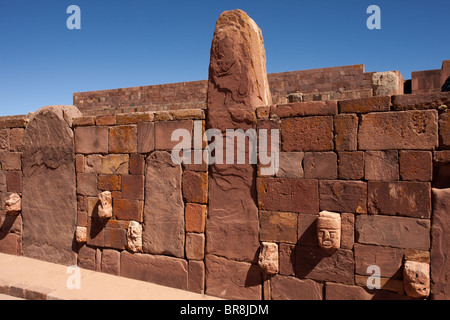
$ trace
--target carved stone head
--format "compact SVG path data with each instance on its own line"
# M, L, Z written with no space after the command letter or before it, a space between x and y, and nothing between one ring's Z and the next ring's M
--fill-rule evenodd
M325 249L336 249L340 248L341 230L341 219L340 214L326 211L321 211L317 220L317 234L318 238L319 246Z
M141 252L142 250L142 225L138 222L134 221L130 221L127 231L127 246L130 251L135 252Z
M17 215L21 210L21 199L20 195L14 193L10 195L9 196L5 201L5 210L7 215Z
M428 263L412 261L405 261L403 272L403 280L405 292L408 296L415 298L427 298L430 292L430 267Z
M276 243L266 242L262 242L260 249L260 252L258 262L259 265L266 274L274 274L278 273L279 268L278 267L279 262L278 261L278 246Z
M98 196L100 202L98 208L98 216L103 219L108 219L112 217L112 197L111 192L107 191L101 192Z

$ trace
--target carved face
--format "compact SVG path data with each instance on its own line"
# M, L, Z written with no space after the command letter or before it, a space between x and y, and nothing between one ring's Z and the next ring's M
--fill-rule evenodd
M404 267L403 278L405 291L408 296L416 298L424 298L428 297L430 290L429 264L420 262L410 261L406 261Z
M325 249L338 249L340 246L341 220L339 214L325 211L324 211L319 214L317 221L317 234L319 246Z

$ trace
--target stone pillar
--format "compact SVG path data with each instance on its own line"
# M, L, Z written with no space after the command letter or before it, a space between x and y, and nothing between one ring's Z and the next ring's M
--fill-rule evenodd
M242 298L261 299L261 277L257 264L259 244L259 232L258 209L256 203L256 166L249 161L247 147L245 164L225 163L226 156L224 151L224 164L212 163L209 168L209 204L206 231L206 293L226 298ZM207 129L215 129L224 135L227 129L236 130L256 129L255 107L271 104L271 96L267 80L265 51L261 31L253 20L242 10L225 11L218 18L212 43L207 96L207 106L208 110ZM234 266L235 270L228 270L229 274L246 272L235 276L254 280L250 281L233 281L233 277L224 276L221 264L212 263L218 259L212 256L219 256L228 259L230 266ZM224 136L224 150L229 142Z
M76 184L74 145L74 135L71 127L73 118L81 115L78 109L72 106L52 106L39 109L29 123L25 131L22 143L23 196L22 201L23 231L23 254L28 257L66 265L76 264L76 255L72 248L74 238L77 209Z

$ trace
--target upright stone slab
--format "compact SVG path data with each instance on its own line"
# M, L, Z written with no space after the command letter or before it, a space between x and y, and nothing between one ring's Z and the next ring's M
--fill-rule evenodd
M147 159L146 166L145 189L145 198L143 232L143 251L146 253L170 255L175 257L184 258L185 232L184 225L184 208L181 185L182 170L180 164L174 164L170 153L165 151L154 151Z
M73 117L81 115L77 108L72 106L52 106L42 108L37 111L27 127L24 134L22 146L23 194L22 204L23 226L23 254L29 257L56 263L68 265L76 264L76 255L72 248L74 239L77 210L76 182L74 146L74 135L71 127Z
M218 18L212 43L207 99L208 114L207 123L207 129L216 129L224 133L228 129L241 129L246 130L256 127L255 109L259 106L271 104L271 95L269 89L265 64L266 60L262 34L255 22L242 10L225 11ZM259 229L255 182L256 178L256 165L250 164L247 156L245 164L214 164L210 166L209 177L209 210L206 231L207 242L206 247L207 253L216 255L239 261L256 262L259 245L258 235ZM210 272L207 276L214 277L216 273Z

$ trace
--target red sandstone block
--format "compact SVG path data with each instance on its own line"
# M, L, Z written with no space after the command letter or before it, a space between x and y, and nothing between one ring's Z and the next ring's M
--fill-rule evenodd
M379 96L375 97L363 98L347 100L342 100L338 102L339 108L339 113L366 113L378 111L389 111L390 107L390 96Z
M97 189L104 191L120 191L122 182L121 181L121 176L119 175L107 175L101 174L98 177Z
M298 216L298 227L297 231L298 235L298 239L297 243L301 245L311 245L315 246L318 245L317 238L317 227L316 222L318 215L316 214L307 214L300 213Z
M385 151L369 151L365 152L364 160L365 176L365 180L375 180L394 181L399 180L399 173L398 154L397 150L389 150Z
M20 152L21 150L22 141L25 130L26 129L20 128L12 128L10 131L10 141L9 143L10 147L10 151L16 152Z
M205 269L204 262L202 261L198 261L192 260L188 262L188 286L187 290L192 292L199 293L203 294L205 289L204 287L205 279Z
M145 158L143 155L139 154L130 154L129 161L129 170L130 174L137 175L142 175L144 174L145 162Z
M116 275L119 275L120 271L120 252L116 250L108 249L104 249L102 250L101 259L101 271L105 273Z
M404 249L395 248L371 245L355 244L354 248L355 258L355 273L361 275L371 275L371 272L367 272L368 267L372 265L377 265L380 269L380 276L390 278L402 278L402 273Z
M137 128L134 124L129 126L117 126L109 128L109 149L108 149L110 153L137 153Z
M357 150L357 145L358 123L358 117L354 114L342 114L334 116L334 130L336 150L343 151L350 151Z
M342 213L341 216L341 248L345 249L349 249L352 250L354 245L354 227L355 215L350 213Z
M143 221L143 201L138 200L126 199L113 199L113 214L116 220L130 220L141 222Z
M298 279L294 277L285 276L281 275L276 275L270 280L270 284L271 300L323 300L323 284L317 282L312 280L306 279Z
M105 127L75 127L75 152L78 153L90 154L93 153L103 153L103 154L108 152L108 129Z
M134 124L142 122L146 122L153 121L154 117L154 113L152 112L137 112L135 113L121 114L117 114L116 117L116 123L119 124Z
M295 275L295 244L281 243L279 245L279 273L283 275Z
M257 181L258 205L261 210L290 212L305 213L318 213L319 209L318 180L285 178L258 178Z
M73 126L90 126L95 125L95 117L93 116L85 116L81 117L78 117L73 119Z
M0 150L6 152L10 150L10 136L9 138L10 133L10 129L1 129L0 132Z
M96 125L99 126L103 126L116 125L116 115L105 115L101 116L97 116L96 119Z
M14 255L20 255L22 254L21 243L21 236L13 233L7 233L6 235L2 234L0 238L0 252L3 253Z
M155 148L155 140L154 123L152 122L146 122L142 123L139 123L137 128L138 132L137 131L138 139L138 152L141 153L148 153L154 150Z
M0 152L0 159L1 169L4 170L15 170L20 171L21 169L21 153L17 152Z
M155 131L155 149L160 150L172 150L181 140L171 141L172 134L175 130L180 129L185 129L189 133L189 137L192 137L193 125L193 120L185 120L183 121L163 121L155 122L154 133ZM188 142L191 143L191 140Z
M330 151L334 149L333 136L333 116L314 116L316 117L294 118L286 118L281 120L281 131L282 151Z
M205 230L206 216L207 206L198 204L191 203L187 203L185 207L185 228L186 232L192 232L203 233Z
M440 93L436 93L414 94L396 95L392 96L392 110L414 110L433 109L437 108L442 105L446 105L450 108L450 92L444 92Z
M9 192L18 193L22 193L22 172L20 171L7 171L6 174L6 179L7 191Z
M273 117L285 118L288 117L299 117L315 115L337 115L337 101L312 101L310 102L299 102L286 104L274 105L270 106L270 116Z
M335 212L360 213L367 213L367 186L366 182L360 181L350 181L328 180L324 180L319 182L320 202L320 210L325 210Z
M208 200L208 173L204 172L185 171L183 174L182 188L183 190L183 197L187 203L188 202L206 204Z
M76 154L75 158L75 162L76 172L79 173L84 173L85 171L85 156L81 154Z
M378 150L401 149L433 149L437 147L438 143L438 122L436 110L426 110L424 111L379 112L362 115L358 135L358 146L360 150Z
M375 182L368 182L368 212L374 214L396 215L419 218L430 218L431 214L431 187L429 182L411 182L407 181L397 182Z
M104 246L108 248L112 248L120 250L122 250L126 248L127 244L126 229L118 228L113 228L105 227L104 230Z
M441 149L450 149L450 112L446 112L442 114L441 114L439 118L439 145Z
M400 150L399 155L400 175L402 180L423 181L431 181L433 174L433 164L432 153L429 151L410 151Z
M104 247L105 243L104 235L105 233L105 222L100 220L100 219L95 218L93 214L92 217L88 217L87 232L87 245L92 246L100 247Z
M89 247L85 245L81 247L78 251L78 263L77 265L81 268L87 269L90 270L95 270L96 260L96 249L94 248Z
M418 219L406 217L402 217L378 215L357 215L355 224L356 240L358 243L409 249L428 250L430 247L430 219Z
M144 200L144 175L122 175L122 192L121 194L123 199L131 199Z
M77 174L77 194L89 196L97 196L100 192L97 187L97 178L95 174L92 174L81 173Z
M373 300L373 294L369 292L364 288L360 286L342 284L340 283L326 282L325 287L325 299L328 300ZM380 289L376 291L381 291Z
M205 246L205 235L202 233L186 233L186 237L185 250L186 258L190 260L203 260L204 258Z
M359 180L364 178L364 152L358 151L354 151L352 152L339 152L338 157L339 179L352 180Z
M88 219L87 212L83 211L79 211L79 209L78 208L77 215L77 224L75 225L82 227L87 227Z
M304 177L307 179L337 179L338 175L337 170L337 155L333 152L307 152L304 154L303 163Z
M282 212L260 211L260 241L295 243L297 242L297 214L289 212Z

